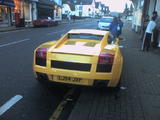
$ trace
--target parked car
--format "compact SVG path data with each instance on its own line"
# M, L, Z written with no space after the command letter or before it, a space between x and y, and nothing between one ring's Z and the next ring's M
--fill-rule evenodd
M76 30L71 30L67 33L61 38L57 41L52 41L44 43L37 47L34 52L33 70L36 79L41 82L50 81L57 83L61 83L77 85L92 86L102 84L108 87L117 87L121 77L123 62L123 57L120 50L119 45L119 40L112 37L110 33L111 32L91 29L74 29Z
M109 30L109 27L112 21L113 21L113 17L102 17L98 22L98 29L103 30Z
M58 21L56 21L52 19L49 17L47 18L49 19L43 19L33 20L33 26L35 27L39 27L48 26L46 27L51 26L57 26L58 25Z

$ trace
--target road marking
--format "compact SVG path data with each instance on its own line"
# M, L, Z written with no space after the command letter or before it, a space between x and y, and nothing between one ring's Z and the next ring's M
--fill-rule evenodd
M1 32L0 34L4 34L17 32L27 31L29 31L25 29L23 30L16 30L5 32Z
M20 95L17 95L13 97L9 100L3 105L0 107L0 116L3 114L15 104L24 97Z
M76 90L73 88L71 89L65 94L64 99L58 106L55 110L52 115L49 119L50 120L58 120L59 117L65 106L68 102L67 97L71 96L74 92Z
M62 32L66 31L66 29L64 30L53 32L47 33L47 35L50 35Z
M11 42L10 43L0 44L0 48L3 47L4 47L16 44L30 40L31 39L23 39L23 40Z

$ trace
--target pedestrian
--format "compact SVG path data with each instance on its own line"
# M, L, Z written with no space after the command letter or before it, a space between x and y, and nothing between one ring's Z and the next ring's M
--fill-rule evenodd
M67 14L68 22L70 25L71 19L70 13Z
M153 32L156 26L156 21L155 23L156 17L152 17L152 18L148 24L146 29L145 32L145 33L142 44L142 50L144 51L146 51L144 50L149 51L150 45L154 35L153 36Z
M75 22L76 17L77 16L73 15L73 22Z
M144 37L145 31L150 20L150 19L149 15L146 15L143 22L142 31L141 39L142 41Z
M118 20L118 28L119 26L118 34L118 38L122 33L123 23L119 15Z
M118 30L120 30L120 26L119 28L118 23L117 17L114 17L112 23L110 25L109 30L115 39L116 38L118 37Z
M156 26L153 32L153 43L152 44L153 48L157 48L159 43L158 37L159 39L160 25L160 17L158 17L158 15L157 11L154 11L152 14L154 18L155 16L156 21L155 19L156 25Z

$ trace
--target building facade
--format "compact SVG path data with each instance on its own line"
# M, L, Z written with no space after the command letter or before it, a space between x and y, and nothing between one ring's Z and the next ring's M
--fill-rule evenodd
M12 24L12 14L14 11L14 4L13 0L0 0L0 27L11 26Z
M55 3L54 8L54 20L59 21L63 20L62 19L62 0L54 0Z
M152 16L152 12L154 11L157 11L160 17L160 6L159 8L160 4L160 0L132 0L134 3L135 9L133 14L132 25L132 29L137 32L140 32L142 27L144 23L145 16L148 15L149 15L151 19Z

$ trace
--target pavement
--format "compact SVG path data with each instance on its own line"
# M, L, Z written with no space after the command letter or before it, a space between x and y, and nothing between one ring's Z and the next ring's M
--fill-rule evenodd
M122 36L124 39L119 43L124 46L121 50L124 57L124 66L122 75L121 88L119 92L110 92L106 90L101 89L87 88L82 89L82 92L69 117L68 120L160 120L160 49L152 49L148 52L144 52L140 50L142 42L140 39L140 35L132 31L130 23L125 23Z

